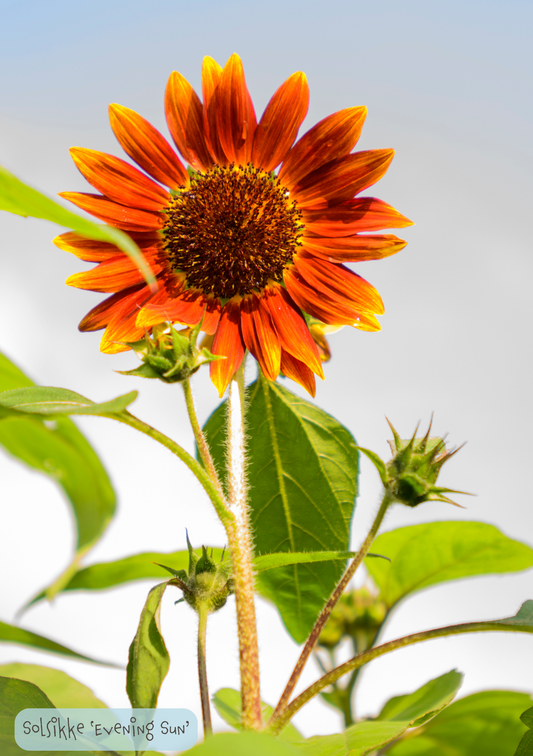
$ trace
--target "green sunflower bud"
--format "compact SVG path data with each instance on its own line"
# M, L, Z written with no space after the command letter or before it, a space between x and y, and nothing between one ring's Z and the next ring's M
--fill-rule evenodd
M130 371L116 371L126 375L156 379L169 383L181 382L188 379L203 365L226 357L212 354L207 348L197 349L196 342L202 325L201 321L195 328L186 328L180 331L173 328L171 324L165 323L152 328L152 334L147 333L144 339L134 342L123 342L133 350L142 361L142 365Z
M160 565L175 577L168 583L179 588L183 591L183 598L176 603L185 601L198 613L204 612L209 614L218 610L224 606L228 598L233 592L233 581L231 577L231 565L229 561L224 562L224 555L220 563L215 563L206 548L202 545L202 555L198 556L193 550L187 534L187 541L189 553L189 565L188 572L184 570L176 570L164 565Z
M351 638L358 653L364 651L371 646L386 616L387 610L386 604L366 587L344 593L340 598L318 639L318 645L331 651L347 637Z
M408 440L402 439L388 420L394 439L389 443L394 457L386 464L371 450L358 447L373 463L376 467L386 490L393 500L412 507L427 501L443 501L457 506L461 506L443 494L449 493L467 493L452 489L436 486L437 479L442 467L459 449L448 451L443 438L430 437L431 423L424 438L416 438L417 427L412 438Z

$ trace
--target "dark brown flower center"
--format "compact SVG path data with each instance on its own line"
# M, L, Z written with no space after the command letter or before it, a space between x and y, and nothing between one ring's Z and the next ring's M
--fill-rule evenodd
M291 262L295 251L301 244L302 225L300 212L277 177L250 164L246 166L215 167L192 177L189 189L183 190L174 195L167 209L167 220L164 228L165 247L172 269L186 273L187 285L224 299L262 289L270 279L281 283L284 268Z

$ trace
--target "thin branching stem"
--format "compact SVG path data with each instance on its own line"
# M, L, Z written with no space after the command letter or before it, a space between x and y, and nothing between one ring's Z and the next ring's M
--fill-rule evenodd
M203 465L217 488L222 498L224 498L224 494L210 451L207 441L198 420L195 407L192 391L189 378L181 382L184 393L187 410L190 422Z
M500 624L496 621L489 622L476 622L444 627L422 632L399 638L361 653L326 674L305 690L290 703L272 727L272 719L268 729L274 734L279 733L296 713L311 699L328 686L333 684L344 675L351 671L359 668L376 658L385 654L404 647L428 640L461 634L476 632L502 631L507 632L516 632L517 628L510 624Z
M183 461L200 482L213 504L218 515L227 530L233 526L234 517L227 507L227 503L224 497L205 469L182 447L174 441L156 429L142 421L127 411L119 413L111 413L105 416L116 420L136 429L157 441Z
M212 735L212 728L210 703L207 676L206 659L206 633L208 613L204 607L200 607L198 614L198 670L202 712L204 732L205 737Z
M391 495L385 490L377 515L365 540L351 564L344 574L324 608L318 618L309 636L288 682L269 723L269 728L277 729L277 722L285 717L285 712L292 694L306 664L318 640L319 635L346 587L367 554L380 526L384 516L392 501Z

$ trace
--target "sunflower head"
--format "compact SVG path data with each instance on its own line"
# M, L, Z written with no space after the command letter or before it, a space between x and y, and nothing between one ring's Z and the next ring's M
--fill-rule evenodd
M102 220L131 234L158 279L159 291L153 294L134 263L112 245L68 233L57 238L54 243L97 267L70 277L67 284L110 294L80 322L81 331L105 329L101 349L109 354L127 349L165 322L197 327L213 337L212 354L225 358L211 362L211 377L221 396L248 351L253 355L267 378L274 381L281 372L305 387L314 396L316 374L323 379L322 360L324 355L309 329L309 318L331 327L350 325L365 332L379 330L378 316L385 311L377 290L345 264L380 259L398 252L406 243L381 229L411 225L409 220L381 200L360 194L384 175L393 156L391 149L354 152L366 114L365 107L349 107L323 119L295 141L308 109L309 91L304 73L294 73L275 92L261 117L257 119L239 56L233 54L222 69L211 57L204 60L202 75L202 100L179 72L171 74L165 94L165 116L177 153L162 134L137 113L120 105L110 105L111 128L132 163L105 153L77 147L70 150L77 167L98 193L66 192L61 195ZM154 362L154 340L145 348Z

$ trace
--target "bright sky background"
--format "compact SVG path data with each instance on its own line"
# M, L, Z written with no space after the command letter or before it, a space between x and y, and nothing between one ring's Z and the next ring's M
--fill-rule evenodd
M413 511L394 509L384 529L438 519L484 520L533 545L531 474L532 257L530 239L533 105L532 4L524 1L383 2L272 0L268 3L94 0L74 3L63 0L0 0L0 163L49 195L65 190L90 191L69 157L68 147L82 146L122 155L107 121L107 105L113 101L138 111L166 134L162 93L171 70L179 70L199 90L202 57L208 54L223 64L232 52L240 53L258 116L279 84L297 69L306 72L312 92L307 126L345 106L367 105L369 113L358 149L394 147L397 154L387 175L369 193L389 202L417 223L401 233L410 243L397 257L356 267L380 291L387 307L380 334L365 334L347 328L330 338L334 356L315 402L344 422L361 444L387 455L385 414L405 436L435 411L434 431L449 434L450 445L468 444L443 471L443 483L478 495L462 501L466 511L435 503ZM99 401L139 388L135 413L193 450L180 390L114 373L135 366L132 355L109 357L98 352L99 334L78 334L77 323L102 296L63 286L66 277L84 265L50 243L58 230L46 222L0 215L2 274L0 278L1 349L39 383L66 387ZM107 464L119 497L119 514L88 562L108 560L147 550L182 549L186 526L194 543L224 544L224 534L199 487L162 448L109 421L87 418L79 423ZM0 618L12 622L18 608L62 570L70 558L73 539L68 508L54 485L2 455L0 461L4 526L0 535ZM357 698L358 715L374 715L390 696L408 692L455 667L466 673L463 694L490 688L533 689L531 636L484 634L418 645L376 661L366 670ZM124 662L149 584L87 597L77 593L28 611L21 624L91 655ZM388 627L385 639L443 624L509 616L533 593L531 572L496 578L479 578L428 590L406 601ZM194 662L194 614L169 596L163 607L163 627L172 662L159 705L189 707L201 717ZM271 606L258 602L264 700L275 704L298 653ZM90 686L109 706L127 706L123 674L2 644L0 660L35 662L63 669ZM238 687L238 664L232 606L214 617L207 640L211 692L223 686ZM379 489L372 466L363 463L360 496L353 529L354 546L363 539L377 505ZM334 711L314 702L295 721L308 735L334 731L339 721ZM195 390L203 419L219 402L206 373L199 377ZM304 681L310 683L317 673L310 667Z

